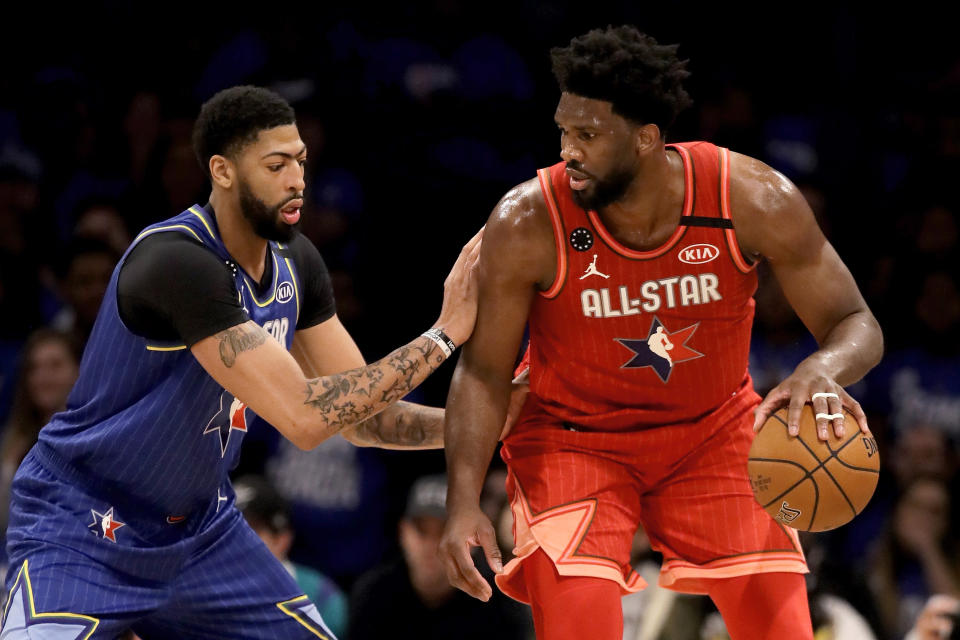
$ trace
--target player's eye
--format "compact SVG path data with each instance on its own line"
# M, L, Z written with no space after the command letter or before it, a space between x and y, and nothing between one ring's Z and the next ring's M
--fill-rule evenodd
M268 165L268 169L272 172L276 173L283 169L283 165L281 164L275 164L271 165Z
M596 134L589 132L584 131L579 133L579 138L582 140L588 141L593 139L594 138Z

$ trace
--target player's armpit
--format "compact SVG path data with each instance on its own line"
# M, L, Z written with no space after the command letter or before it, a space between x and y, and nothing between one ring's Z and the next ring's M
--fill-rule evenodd
M268 338L266 332L251 320L197 342L191 349L200 364L219 383L299 447L309 449L346 427L369 418L408 393L444 361L445 355L433 340L421 336L375 363L324 377L307 379L293 357L277 342Z

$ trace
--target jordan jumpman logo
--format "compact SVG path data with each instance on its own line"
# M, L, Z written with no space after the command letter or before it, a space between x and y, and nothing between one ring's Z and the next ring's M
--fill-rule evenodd
M602 273L597 269L596 264L598 256L597 254L593 254L593 260L587 268L585 272L579 279L582 280L592 275L596 275L606 279L610 277L609 275Z

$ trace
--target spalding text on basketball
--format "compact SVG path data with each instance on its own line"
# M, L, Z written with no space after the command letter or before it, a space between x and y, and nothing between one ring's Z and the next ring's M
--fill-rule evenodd
M777 519L785 523L790 523L797 519L801 515L802 511L798 509L790 508L785 500L781 506L776 518Z

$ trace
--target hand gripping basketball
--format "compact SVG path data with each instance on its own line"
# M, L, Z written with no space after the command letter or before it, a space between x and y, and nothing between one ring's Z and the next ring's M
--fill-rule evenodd
M859 403L842 388L835 380L801 364L791 375L770 391L755 411L754 431L759 432L774 412L787 405L786 421L789 435L796 436L799 432L801 411L807 403L812 403L816 427L817 438L822 441L827 441L830 425L836 437L841 438L845 435L845 413L857 423L862 434L870 434L866 416Z
M786 408L781 409L769 418L751 446L748 461L748 471L755 498L774 519L788 526L805 531L823 531L841 526L860 513L869 501L877 485L880 461L876 441L870 433L851 430L840 438L831 432L825 440L819 437L819 426L811 403L802 407L797 437L788 434ZM849 420L855 417L844 410Z

